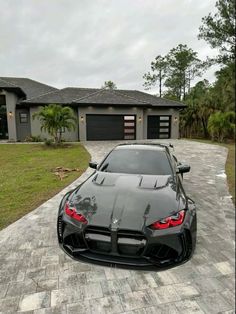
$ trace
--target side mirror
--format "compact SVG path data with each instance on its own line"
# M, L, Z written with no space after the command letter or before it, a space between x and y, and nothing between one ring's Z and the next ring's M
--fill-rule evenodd
M180 173L181 174L189 172L191 167L188 165L181 164L177 166L177 173Z
M97 169L98 163L96 162L89 162L89 167L95 169Z

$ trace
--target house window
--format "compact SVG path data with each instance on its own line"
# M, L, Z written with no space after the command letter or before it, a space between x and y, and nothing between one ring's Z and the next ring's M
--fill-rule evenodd
M0 106L3 105L4 105L5 107L6 103L5 95L0 95Z
M124 139L129 140L133 140L135 139L136 127L136 119L135 115L126 115L128 116L124 116Z
M170 116L160 116L160 120L168 120L169 121L170 120Z
M20 121L20 123L28 123L28 114L26 113L19 113Z
M133 120L134 121L135 120L135 116L133 115L129 115L131 116L124 116L124 120L127 121Z
M169 132L169 128L159 128L159 132L162 133L164 133Z
M166 133L162 134L159 134L159 137L160 139L165 138L169 138L169 134L164 134Z
M135 123L136 122L130 122L132 123L128 122L125 121L125 126L128 127L134 127Z

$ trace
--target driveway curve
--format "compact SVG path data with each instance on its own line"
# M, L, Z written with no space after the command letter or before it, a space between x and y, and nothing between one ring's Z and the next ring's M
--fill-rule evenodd
M40 314L63 313L110 313L142 314L167 313L235 313L234 303L234 232L235 228L234 219L235 210L228 191L224 169L227 151L224 147L183 140L171 140L175 147L175 153L179 160L187 162L191 165L191 173L185 175L185 188L188 193L196 202L198 214L198 234L196 251L192 259L185 264L165 271L147 272L118 269L82 263L74 261L65 255L58 247L56 235L56 221L58 205L63 194L86 179L91 172L90 168L76 181L51 199L30 213L0 232L0 313L28 313ZM90 153L93 160L99 161L118 142L85 142L85 146Z

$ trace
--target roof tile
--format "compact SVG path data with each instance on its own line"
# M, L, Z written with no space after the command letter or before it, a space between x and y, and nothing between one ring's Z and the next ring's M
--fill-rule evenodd
M20 89L27 95L25 100L20 102L21 104L36 105L52 103L74 105L72 104L86 105L90 104L95 105L109 105L113 106L118 105L160 107L175 107L180 108L186 106L182 103L162 98L143 92L135 90L112 90L93 88L83 88L69 87L61 89L60 90L42 83L26 78L0 77L0 88L4 88Z
M19 88L23 91L27 98L28 99L30 99L42 94L57 90L56 88L50 86L27 78L3 77L0 77L0 88Z

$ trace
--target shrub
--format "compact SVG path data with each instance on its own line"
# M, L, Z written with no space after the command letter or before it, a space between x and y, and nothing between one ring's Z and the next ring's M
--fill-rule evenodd
M43 142L42 137L41 139L40 135L36 135L38 136L27 136L25 139L26 142Z
M44 140L44 144L47 146L53 146L54 142L53 144L53 139L46 139L46 137Z
M216 140L220 142L224 142L223 141L226 137L230 137L234 134L235 126L235 113L231 111L229 112L222 112L218 111L210 115L208 122L208 130L211 136L212 140Z

